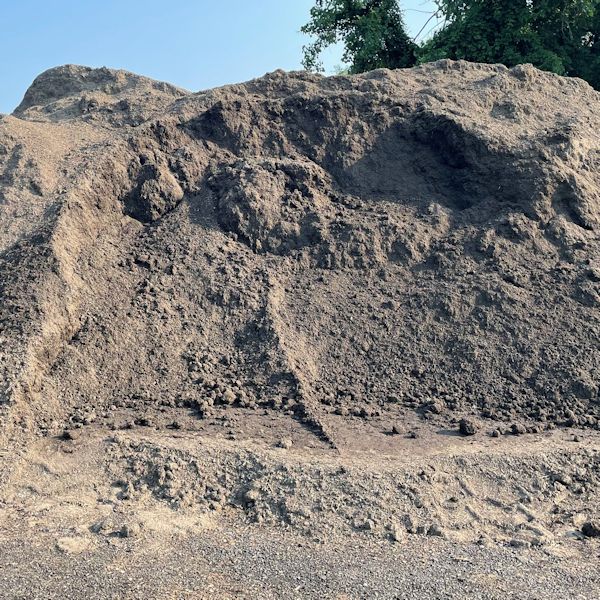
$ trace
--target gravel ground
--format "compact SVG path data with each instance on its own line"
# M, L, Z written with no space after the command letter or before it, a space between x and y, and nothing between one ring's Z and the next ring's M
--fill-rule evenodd
M25 533L22 538L4 542L0 598L9 600L38 598L85 599L268 598L477 598L594 599L600 597L599 545L590 543L575 544L568 550L547 550L520 549L501 546L454 545L437 539L413 538L399 545L364 541L319 544L256 526L245 528L212 530L186 539L174 539L170 545L137 545L135 540L116 540L90 553L73 555L60 550L41 535L32 540ZM571 560L557 560L559 551L572 553Z

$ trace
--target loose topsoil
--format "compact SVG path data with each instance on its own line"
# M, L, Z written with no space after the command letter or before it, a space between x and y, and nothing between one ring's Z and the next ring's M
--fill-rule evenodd
M581 80L558 77L524 65L516 68L443 61L413 69L326 78L311 74L275 72L249 82L195 94L122 71L65 65L38 76L13 115L0 116L0 424L5 440L95 424L181 426L171 415L182 408L198 419L263 410L290 416L331 447L338 444L330 419L387 419L400 425L413 417L458 430L471 434L481 426L517 433L557 426L600 427L600 96Z

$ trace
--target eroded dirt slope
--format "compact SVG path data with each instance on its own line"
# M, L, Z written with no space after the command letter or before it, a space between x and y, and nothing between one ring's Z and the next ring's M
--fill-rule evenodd
M0 386L4 432L11 437L23 429L55 432L96 421L114 426L150 418L166 425L171 409L186 407L205 419L231 404L251 412L261 407L295 416L326 443L337 446L332 417L402 420L414 411L446 427L465 415L538 429L550 424L598 427L600 367L600 210L598 165L599 95L582 81L557 77L526 66L513 68L443 61L415 69L326 78L308 74L276 72L250 82L195 94L120 71L69 66L48 71L37 78L14 115L0 117Z

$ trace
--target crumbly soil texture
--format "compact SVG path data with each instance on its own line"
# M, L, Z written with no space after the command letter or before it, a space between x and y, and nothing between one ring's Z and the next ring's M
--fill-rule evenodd
M600 596L597 573L568 571L598 555L600 460L600 95L582 81L520 67L441 61L412 69L333 77L278 71L247 83L196 93L122 71L65 65L38 76L13 114L0 116L0 529L15 564L72 564L74 572L94 555L99 570L139 548L149 556L160 547L208 551L209 531L225 540L243 527L251 527L240 548L279 548L265 531L329 548L376 543L372 554L400 568L388 554L407 544L423 544L419 552L444 554L439 545L478 544L492 554L521 552L534 561L545 551L566 570L545 580L531 597L556 597L571 576L582 599ZM366 597L369 587L382 597L455 597L526 597L518 581L510 581L500 596L491 579L461 580L447 596L414 573L414 592L398 593L396 580L323 588L318 581L299 588L293 571L303 572L301 551L288 558L288 578L246 579L235 568L201 592L179 579L163 581L159 597ZM147 588L123 584L116 575L102 597L151 597ZM10 572L3 597L21 597L18 571ZM83 590L65 582L62 597L102 594L102 587ZM40 597L53 597L33 571L29 580Z

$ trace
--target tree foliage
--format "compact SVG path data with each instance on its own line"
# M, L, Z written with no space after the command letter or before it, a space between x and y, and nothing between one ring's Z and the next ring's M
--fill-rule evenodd
M379 67L393 68L411 66L415 61L422 62L446 58L492 63L502 63L508 66L529 62L540 68L560 74L583 77L596 87L600 87L600 0L437 0L437 16L443 24L432 37L419 45L410 39L406 31L399 2L395 0L318 0L311 12L311 20L301 31L314 37L313 42L305 47L304 66L310 69L322 68L319 58L325 47L342 42L345 48L344 61L350 64L350 72L359 72Z
M357 73L381 67L396 68L413 66L416 62L416 45L407 34L400 9L396 0L317 0L315 5L311 10L311 20L300 30L304 33L313 36L314 40L304 48L304 56L303 65L309 70L323 70L320 55L325 48L339 42L343 43L344 49L343 61L349 65L350 72Z
M427 61L439 58L463 59L473 61L504 64L510 66L522 63L531 63L540 68L562 74L575 74L574 67L590 49L587 37L590 33L599 0L438 0L438 10L445 20L445 24L420 50L420 61Z

